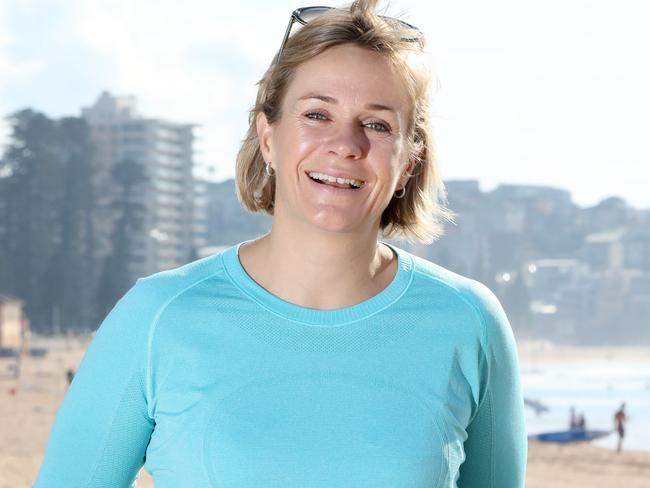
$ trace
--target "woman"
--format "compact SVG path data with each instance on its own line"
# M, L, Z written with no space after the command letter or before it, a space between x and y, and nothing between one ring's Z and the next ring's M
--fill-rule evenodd
M349 9L308 9L294 12L281 49L261 81L248 135L237 160L238 196L247 209L273 215L270 233L182 267L139 279L102 323L58 413L36 487L85 486L129 486L142 464L154 477L156 488L189 486L258 487L520 487L524 484L526 437L514 339L504 311L490 289L376 238L380 229L385 237L404 237L430 242L441 234L439 221L452 215L438 202L444 191L433 156L428 115L428 77L423 65L423 34L405 23L373 14L376 1L356 1ZM306 24L290 36L294 19Z

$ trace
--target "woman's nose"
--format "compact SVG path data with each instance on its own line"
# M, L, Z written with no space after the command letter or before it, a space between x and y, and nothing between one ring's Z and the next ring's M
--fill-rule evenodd
M368 151L368 139L364 132L362 127L358 127L353 124L347 124L338 128L331 136L329 143L329 152L336 155L340 158L348 158L359 159Z

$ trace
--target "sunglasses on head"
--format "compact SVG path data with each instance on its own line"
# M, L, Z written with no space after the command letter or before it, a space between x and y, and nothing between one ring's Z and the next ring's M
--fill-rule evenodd
M305 7L294 10L290 18L277 58L278 60L290 35L291 30L294 23L298 22L303 25L307 24L311 21L329 10L334 9L334 7L320 6L314 6L310 7ZM404 28L419 31L418 28L398 19L390 17L380 16L381 18L390 22L399 24ZM404 40L415 42L418 37L405 37Z

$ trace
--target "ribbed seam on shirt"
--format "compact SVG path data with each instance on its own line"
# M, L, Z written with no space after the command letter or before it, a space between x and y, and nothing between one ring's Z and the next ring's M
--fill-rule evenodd
M236 287L239 291L265 310L270 313L281 319L296 323L313 327L337 327L365 320L383 311L399 301L410 288L414 278L414 273L410 273L409 280L405 283L404 288L400 293L389 301L385 301L382 306L371 312L360 317L356 317L333 324L324 325L307 321L284 315L275 310L259 300L234 277L230 274L222 258L222 265L224 273L232 285ZM333 310L331 312L339 312L345 309L357 308L361 304L357 304L346 307ZM302 307L285 301L285 303L304 310L310 307ZM362 304L376 298L375 296L361 302ZM313 309L321 313L323 310ZM409 263L403 263L402 266L405 266ZM415 266L411 262L410 267ZM235 257L239 259L236 253ZM402 274L405 271L401 270Z
M222 267L204 277L193 282L166 300L159 308L154 317L150 326L147 341L147 356L145 368L145 377L147 401L147 412L150 418L154 419L154 412L149 410L153 402L152 358L152 347L155 330L160 318L165 310L175 299L195 286L224 272Z
M481 332L482 350L486 371L486 385L485 387L486 391L482 400L480 400L475 413L470 420L471 423L475 417L491 391L491 387L490 362L487 354L488 348L488 338L486 321L482 310L470 299L461 294L461 297L465 298L467 302L472 306L477 314L478 314L481 326Z
M416 268L414 272L422 276L438 283L442 286L453 291L456 295L474 310L480 323L480 328L482 352L485 360L487 370L486 375L487 379L486 386L486 393L482 399L479 399L479 402L475 411L469 420L468 425L472 422L476 416L485 400L487 393L490 389L490 365L487 357L488 341L486 320L479 306L476 305L473 300L465 295L464 292L438 278L419 271Z
M282 320L312 327L328 328L330 329L358 322L364 321L390 307L400 300L402 296L406 293L407 289L405 290L391 302L387 303L381 308L365 316L342 321L335 324L322 325L300 320L292 317L288 317L279 313L260 301L243 288L236 283L236 281L229 277L231 283L250 299L266 311ZM350 308L353 306L345 307L346 308ZM408 284L410 287L410 280Z

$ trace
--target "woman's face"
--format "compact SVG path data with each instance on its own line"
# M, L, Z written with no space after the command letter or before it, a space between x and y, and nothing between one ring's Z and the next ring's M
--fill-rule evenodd
M258 115L257 126L264 161L270 161L275 172L276 184L274 217L309 223L324 230L344 232L367 231L376 233L382 213L389 203L395 191L406 183L406 177L399 178L406 170L411 171L413 166L407 167L407 129L410 106L406 90L400 77L393 72L388 62L382 55L351 44L345 44L331 48L299 66L283 100L281 117L270 126L263 114ZM364 182L360 189L339 189L311 180L309 172L356 179Z

